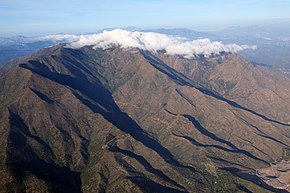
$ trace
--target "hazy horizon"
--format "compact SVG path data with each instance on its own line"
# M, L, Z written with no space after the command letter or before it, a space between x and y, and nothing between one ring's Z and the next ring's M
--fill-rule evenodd
M0 36L8 37L18 35L24 35L28 36L63 33L80 33L93 32L105 28L112 28L132 26L143 29L166 28L187 28L200 31L218 31L231 26L268 25L288 21L290 21L290 1L282 0L278 0L274 2L269 0L238 0L234 1L224 0L219 1L209 0L202 1L198 0L193 1L185 0L178 1L176 0L124 0L119 1L109 0L105 1L77 0L73 0L69 2L62 0L39 1L33 0L28 1L20 0L9 1L3 0L0 3Z
M4 33L0 31L0 37L5 37L10 38L8 37L24 36L28 37L41 36L57 34L83 34L96 33L101 31L104 30L118 29L118 28L122 29L126 29L135 28L139 30L144 30L165 29L187 29L195 31L204 32L219 32L234 27L273 27L281 29L290 29L290 26L285 26L286 24L290 24L290 19L278 19L276 20L270 20L257 22L247 23L242 23L234 25L218 26L207 26L202 27L198 26L161 26L150 26L146 27L128 26L110 26L101 28L97 28L93 30L80 30L82 29L76 30L51 31L39 32L38 31L32 32L22 32Z

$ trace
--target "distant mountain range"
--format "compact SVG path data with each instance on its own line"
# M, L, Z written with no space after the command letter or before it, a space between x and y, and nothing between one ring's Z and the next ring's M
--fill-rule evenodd
M235 27L231 27L222 31L214 32L201 32L183 28L171 29L152 29L144 30L133 27L128 27L123 29L134 31L155 32L164 34L184 37L192 40L202 38L209 38L216 41L221 41L225 43L250 44L257 45L258 49L254 51L247 50L240 52L241 55L251 62L257 65L267 66L285 73L290 73L290 29L285 26L279 25L278 27L264 26ZM30 54L42 48L54 45L58 43L68 42L70 40L66 39L56 41L41 39L41 37L33 37L16 36L18 37L4 38L0 38L0 64L3 64L12 59ZM104 31L102 29L98 32Z
M10 62L0 74L0 164L0 192L115 192L154 192L165 193L206 192L252 192L259 193L276 192L285 193L289 191L289 183L290 135L289 131L290 125L290 79L269 69L251 64L238 55L224 52L215 55L186 58L178 54L172 55L159 51L152 51L136 48L122 48L110 45L105 49L83 45L74 49L65 43L40 50L28 56ZM169 30L172 35L181 30Z

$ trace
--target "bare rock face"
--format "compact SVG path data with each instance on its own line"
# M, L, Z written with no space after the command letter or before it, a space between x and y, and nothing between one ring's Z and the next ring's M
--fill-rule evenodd
M0 192L199 192L287 192L286 188L263 179L268 170L260 169L271 167L271 163L290 159L285 153L290 147L290 80L286 77L269 72L263 68L255 67L237 55L228 54L207 58L186 59L178 56L171 56L160 53L151 53L136 49L123 50L117 47L105 50L86 47L76 50L57 45L11 63L0 76L0 159ZM287 186L288 172L284 177L276 177Z

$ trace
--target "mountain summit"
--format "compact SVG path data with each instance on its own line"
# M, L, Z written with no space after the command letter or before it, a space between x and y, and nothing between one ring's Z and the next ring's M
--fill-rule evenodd
M62 44L44 49L32 55L14 61L0 76L0 145L1 169L0 192L287 192L290 178L277 176L263 176L264 170L272 167L272 162L286 164L289 159L290 130L290 80L259 67L254 66L236 54L222 52L216 55L187 57L181 54L171 55L161 50L152 51L136 47L109 46L104 49L94 45L85 45L77 47ZM290 171L283 169L284 174Z

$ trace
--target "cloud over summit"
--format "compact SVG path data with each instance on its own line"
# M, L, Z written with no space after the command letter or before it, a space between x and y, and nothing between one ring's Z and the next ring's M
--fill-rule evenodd
M52 45L59 43L68 43L67 47L76 49L80 48L84 46L92 46L96 48L108 49L114 46L119 46L126 49L129 48L138 48L143 50L147 50L152 52L165 51L166 54L173 55L178 55L183 56L186 58L193 58L199 55L203 55L206 57L213 55L218 55L223 52L232 53L236 53L245 49L250 49L254 50L258 47L254 46L245 45L229 44L224 44L218 41L212 41L209 39L205 39L189 40L183 37L173 36L157 33L149 32L145 32L131 31L119 29L116 29L111 31L103 31L102 33L85 35L62 34L42 36L36 37L20 37L16 40L20 43L31 43L39 41L48 41L52 42Z
M80 48L84 46L94 46L94 48L100 48L105 49L110 48L114 46L119 46L122 48L137 48L154 52L164 50L166 54L173 55L179 55L183 56L187 58L192 58L198 55L203 55L207 57L211 55L218 55L222 52L235 53L241 51L245 49L251 49L255 50L256 46L241 45L233 44L228 44L226 45L221 42L215 41L212 42L210 39L199 39L190 41L185 39L185 38L156 33L148 32L134 32L118 29L110 31L105 31L99 34L87 35L80 35L77 41L72 42L69 47L74 48Z

